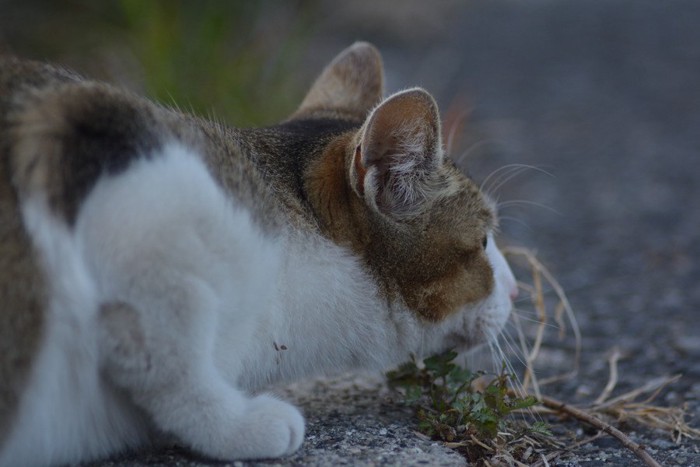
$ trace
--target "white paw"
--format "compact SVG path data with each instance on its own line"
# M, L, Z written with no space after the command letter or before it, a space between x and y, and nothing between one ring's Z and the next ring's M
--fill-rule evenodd
M249 429L251 454L258 454L251 457L267 458L278 457L288 455L296 451L301 445L304 439L305 427L304 419L299 410L292 405L268 395L260 395L251 400L246 412L245 419Z

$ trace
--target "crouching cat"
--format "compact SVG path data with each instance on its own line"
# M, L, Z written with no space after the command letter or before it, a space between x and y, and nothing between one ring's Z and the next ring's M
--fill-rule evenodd
M516 291L514 277L492 238L497 219L492 204L443 152L439 114L433 98L421 88L409 89L383 99L383 72L379 53L370 44L355 43L327 66L291 118L267 129L236 129L183 114L59 68L12 58L0 59L0 466L41 465L86 461L143 445L164 432L195 452L222 460L278 457L295 452L304 438L304 418L294 406L258 391L271 383L362 368L385 369L409 358L454 348L467 349L497 335L508 317Z

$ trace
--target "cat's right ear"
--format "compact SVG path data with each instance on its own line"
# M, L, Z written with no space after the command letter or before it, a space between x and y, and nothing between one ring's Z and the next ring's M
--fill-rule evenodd
M380 54L374 46L365 42L356 42L338 55L323 71L311 88L297 111L291 118L301 118L330 112L344 114L363 121L369 112L383 97L384 87L383 66Z
M437 198L449 195L455 188L442 169L444 157L441 139L441 126L437 105L431 95L418 87L394 94L374 109L359 132L350 169L350 182L354 190L370 207L395 220L407 219L420 214Z

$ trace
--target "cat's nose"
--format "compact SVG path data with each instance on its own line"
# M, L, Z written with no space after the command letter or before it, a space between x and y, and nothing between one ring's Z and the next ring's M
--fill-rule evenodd
M511 287L509 295L511 300L511 301L515 301L517 298L519 294L519 290L517 286L518 285L514 285L512 286Z

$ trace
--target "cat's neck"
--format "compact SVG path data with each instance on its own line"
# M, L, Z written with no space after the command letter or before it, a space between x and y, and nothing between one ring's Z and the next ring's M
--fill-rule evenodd
M349 252L316 235L290 234L282 248L283 253L278 280L279 294L274 297L272 305L259 316L256 330L245 351L237 383L246 388L254 390L272 383L297 380L304 377L361 369L383 369L406 360L421 349L409 347L407 343L420 343L422 336L417 317L397 306L396 310L384 299L372 280Z

